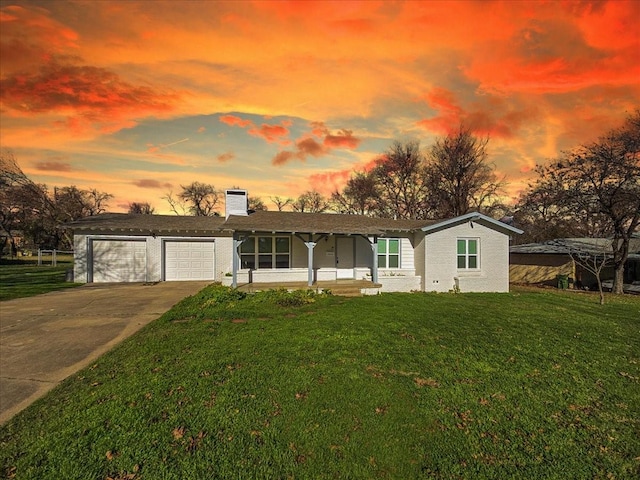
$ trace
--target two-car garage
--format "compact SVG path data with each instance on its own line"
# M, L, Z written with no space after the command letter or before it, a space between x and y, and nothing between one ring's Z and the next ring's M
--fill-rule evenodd
M88 269L90 282L145 282L158 277L154 272L160 273L164 281L215 280L215 242L211 239L159 239L147 237L121 239L105 238L91 238L90 243L90 252ZM160 259L155 253L161 250ZM159 267L162 272L156 272Z

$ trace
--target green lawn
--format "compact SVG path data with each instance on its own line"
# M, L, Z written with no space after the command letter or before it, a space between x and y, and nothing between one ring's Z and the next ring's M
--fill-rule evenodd
M3 261L0 265L0 301L7 300L15 298L26 297L70 287L79 286L77 284L65 281L65 276L66 270L73 267L72 263L59 261L56 267L49 265L37 266L37 258L29 258L28 260L11 262Z
M500 479L632 479L640 475L640 297L607 296L607 304L599 307L595 295L570 292L522 290L507 294L389 294L359 298L293 296L275 292L248 296L214 285L183 302L85 370L78 373L0 429L0 475L22 479L248 479L369 478Z

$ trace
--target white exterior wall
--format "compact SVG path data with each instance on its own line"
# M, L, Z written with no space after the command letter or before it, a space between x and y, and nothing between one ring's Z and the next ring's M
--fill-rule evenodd
M421 289L421 278L414 275L402 275L400 276L379 277L378 281L382 286L380 289L381 292L407 292L416 291Z
M425 236L425 262L424 291L446 292L452 290L457 281L461 292L509 292L509 236L475 222L471 228L469 221L440 231L429 233ZM480 266L478 270L466 271L457 269L457 238L479 238Z
M81 283L87 283L88 281L87 275L88 271L88 247L86 235L74 235L74 282Z
M138 236L128 235L102 235L101 234L74 234L74 281L81 283L86 283L90 280L89 275L90 257L90 243L92 239L111 240L117 240L136 239L145 241L146 249L146 281L151 282L164 281L163 256L163 241L168 240L197 240L205 238L210 239L211 237L203 236L158 236L142 235ZM214 279L219 280L228 272L232 272L232 237L212 237L215 241Z
M356 248L355 265L356 268L366 268L370 272L372 265L373 252L370 241L373 241L373 237L369 240L368 240L360 236L355 236L355 246Z
M162 244L161 237L153 238L151 235L146 237L147 253L147 281L152 282L157 282L163 280L162 251Z
M405 237L400 237L400 265L401 269L407 269L415 271L415 251L414 246L412 243L413 238Z
M233 239L230 235L226 237L215 237L215 278L219 281L227 275L232 273L233 267Z

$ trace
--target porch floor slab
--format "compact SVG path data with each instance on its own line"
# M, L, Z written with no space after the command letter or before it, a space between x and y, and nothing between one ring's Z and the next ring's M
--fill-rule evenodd
M314 282L310 287L307 282L274 282L238 284L238 290L249 293L283 288L289 290L304 290L311 289L319 293L323 290L330 290L333 295L348 296L359 296L363 295L363 291L369 291L379 289L383 285L367 280L345 279L339 279L341 280L323 281Z

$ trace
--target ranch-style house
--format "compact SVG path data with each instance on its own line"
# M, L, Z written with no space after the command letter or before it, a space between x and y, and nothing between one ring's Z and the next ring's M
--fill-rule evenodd
M343 279L370 280L376 287L375 291L416 291L507 292L509 288L509 237L523 231L479 213L471 213L445 220L397 220L345 214L249 211L247 191L243 190L226 190L225 217L207 217L129 214L104 214L88 217L68 224L74 231L75 264L74 277L76 282L146 282L196 280L219 281L234 286L251 283L304 282L311 286L320 281L337 281Z

